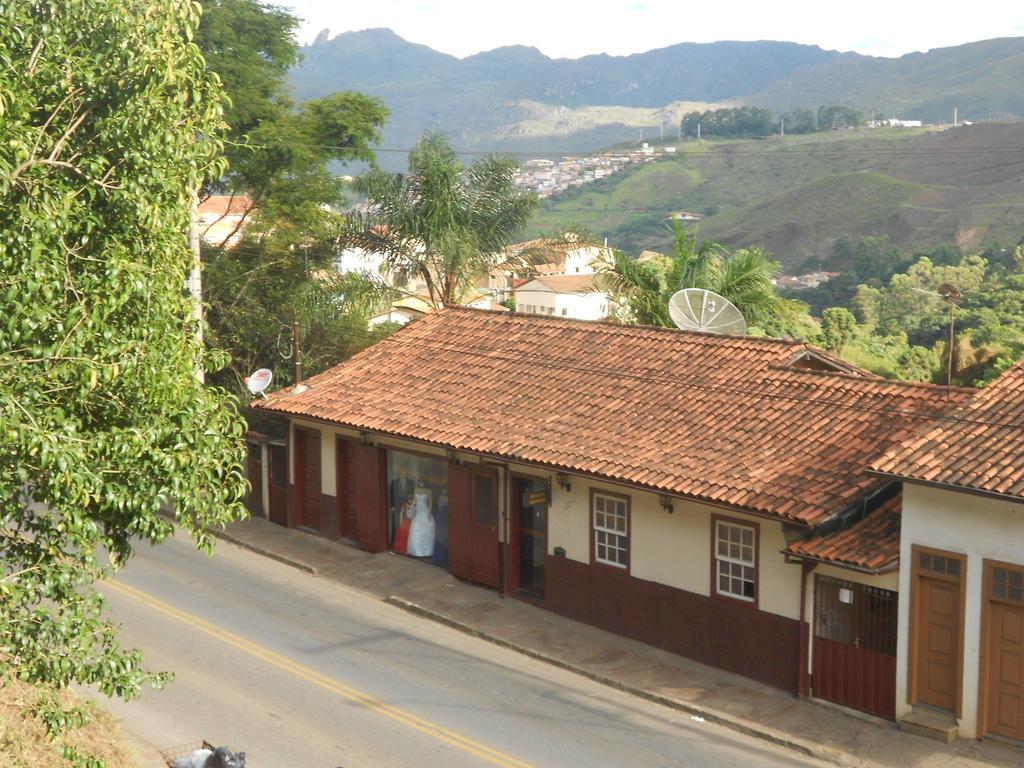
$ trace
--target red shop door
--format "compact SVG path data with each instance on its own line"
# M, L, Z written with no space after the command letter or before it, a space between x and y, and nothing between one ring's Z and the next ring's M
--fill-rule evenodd
M355 510L355 538L362 548L371 552L380 552L387 548L385 506L384 455L383 450L373 446L353 445L352 451L353 467L353 498Z
M319 533L321 525L321 492L320 434L316 431L296 427L294 431L295 437L295 477L297 509L296 525Z
M484 470L473 470L457 465L450 465L449 470L449 570L453 575L493 588L499 588L497 477L496 472Z

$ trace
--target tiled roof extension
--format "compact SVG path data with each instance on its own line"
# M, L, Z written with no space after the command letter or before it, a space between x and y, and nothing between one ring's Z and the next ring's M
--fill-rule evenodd
M900 549L901 494L896 494L862 519L842 530L821 536L816 536L790 544L786 551L790 554L801 558L874 573L887 573L898 569Z
M256 405L273 411L554 469L583 474L810 526L851 507L888 481L864 473L869 462L907 439L922 422L947 407L943 390L934 386L893 382L857 375L792 369L788 364L805 345L798 341L712 335L666 329L449 308L427 316L338 366L307 380L306 392L278 391ZM951 403L954 407L964 396L955 389Z

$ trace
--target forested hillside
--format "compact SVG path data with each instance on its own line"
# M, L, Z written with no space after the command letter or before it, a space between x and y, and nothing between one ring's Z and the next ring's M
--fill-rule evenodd
M532 226L531 234L568 228L583 229L635 254L644 249L666 250L672 240L669 216L681 209L706 215L699 234L736 248L754 244L770 249L788 272L830 267L839 238L884 237L895 247L905 251L927 250L949 242L966 251L991 245L1016 243L1024 234L1024 123L965 126L938 132L912 129L862 129L753 141L705 140L679 142L676 156L578 188L575 192L548 200Z

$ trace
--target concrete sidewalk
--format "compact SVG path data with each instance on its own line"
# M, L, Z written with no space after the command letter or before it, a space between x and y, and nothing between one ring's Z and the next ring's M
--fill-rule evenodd
M232 524L218 537L334 582L364 591L400 607L617 688L765 740L843 766L1006 766L1024 766L1024 749L996 741L959 741L949 746L899 731L892 723L856 716L826 705L800 699L761 684L562 617L517 599L506 599L492 591L463 583L438 567L387 553L374 555L256 518Z

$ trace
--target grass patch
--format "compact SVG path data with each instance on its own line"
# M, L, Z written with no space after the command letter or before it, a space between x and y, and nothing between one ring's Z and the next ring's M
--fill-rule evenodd
M48 739L45 725L38 719L27 713L51 692L10 678L6 685L0 688L0 764L6 768L60 768L73 765L63 758L60 741L52 742ZM89 724L64 734L63 741L81 754L89 754L106 762L107 768L134 768L136 764L132 752L125 744L118 723L96 704L64 689L56 695L63 707L80 707L89 715Z

